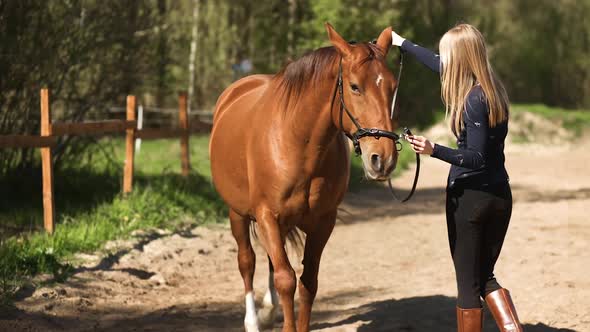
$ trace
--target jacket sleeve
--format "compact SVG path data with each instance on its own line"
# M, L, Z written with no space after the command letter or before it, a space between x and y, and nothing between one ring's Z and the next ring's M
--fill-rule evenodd
M432 156L439 159L454 165L474 170L484 168L486 164L486 148L489 128L488 123L488 110L487 105L484 100L477 96L472 97L470 96L466 104L466 109L463 114L463 120L465 125L466 135L466 148L453 149L442 145L435 144Z
M404 40L401 46L401 49L413 55L417 60L430 69L436 73L440 73L441 69L441 65L440 56L432 51L428 49L414 43L408 40Z

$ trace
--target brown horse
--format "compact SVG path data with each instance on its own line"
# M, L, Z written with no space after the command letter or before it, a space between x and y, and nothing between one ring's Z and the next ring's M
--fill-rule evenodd
M259 323L272 323L278 293L284 316L283 331L295 331L294 300L296 277L285 250L285 244L288 234L297 228L306 234L303 262L304 269L299 281L299 312L297 324L298 331L308 331L312 305L317 291L320 257L335 224L338 206L341 202L348 186L350 167L349 152L344 134L351 134L357 130L351 118L342 116L341 103L345 101L348 112L361 125L390 131L394 129L389 113L396 81L385 61L391 42L391 28L384 29L375 43L348 44L330 25L325 24L332 47L320 48L287 65L277 75L253 75L237 81L224 91L217 102L209 149L213 181L217 190L228 206L232 232L238 246L238 264L246 291L246 314L244 322L247 331L258 331ZM364 137L359 140L362 151L364 173L370 180L386 180L398 161L395 144L393 140ZM258 318L255 309L252 284L255 268L255 255L250 240L249 225L256 222L258 236L270 259L269 290ZM342 78L343 90L337 89L338 78Z

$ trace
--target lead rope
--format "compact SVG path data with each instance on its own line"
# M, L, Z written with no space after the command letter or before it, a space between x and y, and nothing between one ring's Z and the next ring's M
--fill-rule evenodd
M388 179L388 186L393 197L397 200L403 203L409 200L413 195L416 189L419 176L420 168L420 157L418 153L416 153L416 166L414 180L411 189L409 193L404 199L400 199L396 194L392 184L391 178ZM403 67L403 63L404 51L400 48L400 58L398 76L397 75L398 82L393 98L391 108L390 119L393 119L396 103L397 95L399 90L399 86L401 82L401 78ZM411 134L409 129L405 128L403 137Z
M414 180L412 186L412 187L408 195L403 199L398 198L393 187L392 182L390 177L388 180L388 186L393 197L397 200L403 203L407 201L412 197L415 192L417 185L418 180L420 171L420 158L418 153L416 153L416 166Z

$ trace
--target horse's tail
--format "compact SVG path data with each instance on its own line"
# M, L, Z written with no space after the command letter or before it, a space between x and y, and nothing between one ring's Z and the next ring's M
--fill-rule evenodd
M296 253L299 258L303 257L304 250L305 244L305 236L303 232L296 227L293 227L286 235L286 249ZM257 224L255 221L251 221L250 226L251 239L258 241L257 228Z
M304 233L296 227L293 227L287 234L286 241L289 245L290 250L294 251L298 256L298 257L302 258L304 253L305 241L304 242L305 237Z

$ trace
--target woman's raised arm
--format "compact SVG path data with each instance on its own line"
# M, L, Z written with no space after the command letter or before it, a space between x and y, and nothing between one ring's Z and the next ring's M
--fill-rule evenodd
M405 39L394 32L392 32L392 43L393 45L401 47L402 50L407 52L413 55L417 60L430 69L436 73L440 73L441 69L441 65L440 56L432 51L417 44Z

